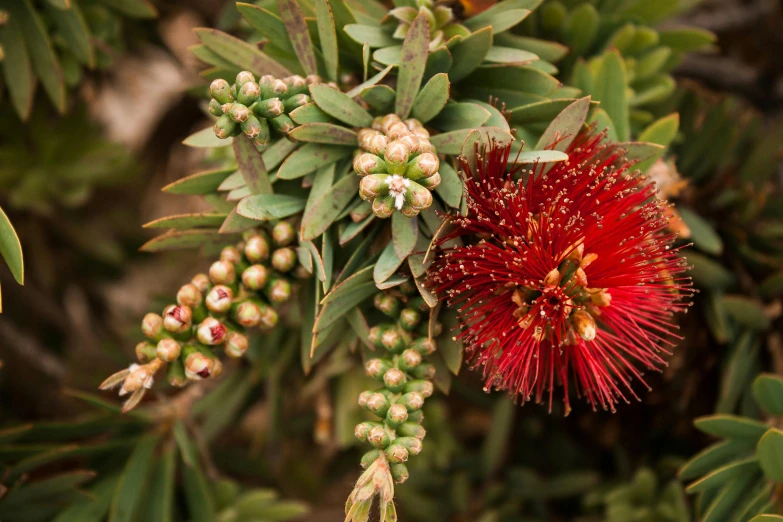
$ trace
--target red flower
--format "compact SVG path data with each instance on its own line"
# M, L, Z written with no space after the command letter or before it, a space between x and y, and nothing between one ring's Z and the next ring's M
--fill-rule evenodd
M535 166L530 172L509 164L510 146L490 145L480 157L475 173L463 159L468 215L451 217L452 231L438 241L441 245L460 236L474 235L478 243L445 249L432 266L430 276L437 293L458 309L466 351L476 366L483 365L486 385L541 402L547 394L550 410L555 384L564 385L566 414L570 411L568 384L573 377L578 395L584 395L592 405L614 410L615 404L631 396L639 400L631 386L635 378L643 382L643 369L659 369L675 338L672 314L685 308L692 291L684 260L672 246L676 235L666 232L665 204L655 197L655 186L632 169L633 163L625 159L621 148L604 142L604 134L582 133L568 149L569 161Z

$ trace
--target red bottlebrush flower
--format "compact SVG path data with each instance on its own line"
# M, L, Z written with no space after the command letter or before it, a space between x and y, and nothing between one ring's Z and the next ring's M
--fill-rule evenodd
M441 245L460 236L473 235L479 242L443 250L430 269L431 284L440 297L458 308L466 351L476 366L483 366L486 385L541 402L547 394L551 411L553 387L563 384L566 414L570 411L568 383L573 378L577 392L593 405L613 410L620 400L628 401L628 395L638 398L631 386L634 378L643 382L642 369L658 369L666 364L662 356L676 339L673 313L685 309L692 291L690 279L681 275L688 267L672 245L676 235L666 232L665 203L655 197L656 187L632 169L633 163L624 158L622 148L604 141L605 135L586 131L568 148L569 161L535 166L530 172L509 164L510 147L493 144L482 152L475 172L463 159L468 215L451 217L452 230L438 241Z

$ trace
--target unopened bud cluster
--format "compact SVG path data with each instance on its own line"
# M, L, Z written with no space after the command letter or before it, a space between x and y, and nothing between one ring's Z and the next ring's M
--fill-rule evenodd
M296 254L291 245L295 238L295 230L289 222L278 222L269 233L260 229L246 233L243 241L235 247L226 247L221 251L220 258L209 267L208 274L198 274L177 291L176 302L165 307L161 314L149 313L143 318L141 328L146 340L136 346L136 355L141 365L137 364L110 377L101 386L101 390L119 386L120 395L133 394L125 406L125 411L132 409L140 400L145 390L152 386L154 374L167 364L168 383L181 388L190 382L220 375L223 366L216 350L221 347L228 357L238 358L244 355L249 345L247 329L255 326L267 331L277 325L278 315L274 306L289 300L292 290L290 277L297 263Z
M359 405L379 417L380 421L364 422L356 426L355 433L357 438L370 444L374 448L362 458L362 465L366 468L382 456L389 463L391 474L395 482L402 483L409 477L405 463L411 455L416 455L421 451L425 430L422 426L423 414L421 409L425 399L433 394L434 367L423 359L435 351L435 344L426 335L426 322L422 322L422 312L413 299L404 304L408 296L389 293L381 293L375 296L374 304L376 308L396 322L376 326L370 329L369 339L378 349L386 352L387 356L370 359L365 363L365 372L384 385L380 390L364 391L359 398Z
M320 76L312 75L305 77L294 75L281 80L269 75L262 76L257 83L253 74L248 71L242 71L237 76L234 85L223 79L217 79L212 82L209 89L212 99L209 105L209 112L218 117L213 129L217 137L224 139L244 133L260 146L268 143L273 132L279 135L285 135L296 126L288 113L301 106L311 102L308 85L321 82Z
M408 217L413 217L432 204L432 192L440 183L439 160L429 140L429 133L420 122L414 119L402 121L395 113L374 119L372 127L361 129L358 134L359 141L362 151L354 158L354 171L362 177L360 185L360 196L365 200L372 201L372 210L378 217L387 218L396 210Z

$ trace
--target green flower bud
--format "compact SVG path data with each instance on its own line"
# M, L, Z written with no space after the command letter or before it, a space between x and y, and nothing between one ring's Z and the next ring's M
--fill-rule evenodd
M141 328L144 335L150 339L157 342L163 332L164 328L163 319L159 314L149 313L143 317Z
M402 328L407 331L411 331L415 329L419 324L421 320L421 316L419 312L412 308L405 308L400 312L399 323Z
M381 449L387 447L390 443L390 438L387 432L382 428L378 427L374 427L369 430L367 436L367 440L373 447Z
M420 393L416 392L409 392L400 397L396 402L405 406L410 414L411 413L420 410L424 403L424 398Z
M268 306L261 306L262 312L261 322L259 326L263 329L268 330L275 327L278 322L279 317L276 311L272 308Z
M389 193L389 183L391 176L384 174L371 174L361 178L359 191L360 197L364 200L374 200L374 199Z
M427 178L422 179L417 182L425 188L431 191L435 189L440 185L441 181L441 177L439 173L435 173L435 174Z
M181 286L177 293L177 303L183 306L187 306L193 308L201 304L203 298L202 294L194 284L190 283Z
M211 265L209 269L209 275L212 282L217 285L225 285L233 283L236 279L236 272L233 263L226 261L218 260Z
M384 116L380 118L379 123L379 128L382 132L387 133L393 124L402 121L398 115L392 113ZM375 121L372 123L375 124Z
M283 247L273 251L271 262L272 266L277 270L281 272L287 272L293 269L296 263L296 253L291 247Z
M315 74L310 74L306 76L305 80L308 85L310 85L322 83L322 79L319 75ZM330 82L329 85L333 85L333 82Z
M395 404L390 406L386 416L386 421L390 427L395 428L406 422L408 418L408 414L407 410L404 405L399 404Z
M381 339L382 346L392 353L396 353L403 350L405 347L405 341L402 335L398 332L396 328L392 327L384 329Z
M401 354L400 361L400 365L402 369L406 370L410 370L418 366L422 361L422 357L420 353L413 349L407 349Z
M248 328L254 327L260 324L262 316L262 311L259 305L251 301L246 301L237 305L234 315L234 319L242 326Z
M308 95L304 94L296 94L298 95L291 96L285 99L284 103L285 111L290 112L312 101Z
M400 302L396 297L383 293L378 293L374 298L374 307L389 317L395 317L399 312Z
M420 154L421 150L419 139L412 133L408 132L407 134L401 135L397 140L406 145L410 150L412 155L416 155Z
M262 97L264 99L281 97L287 94L287 87L284 82L269 75L263 75L258 82L261 89Z
M260 264L254 264L244 270L241 277L244 286L251 290L256 291L261 290L266 284L268 280L268 271L266 267Z
M306 79L298 75L294 75L284 78L283 80L288 90L288 95L291 96L302 93L308 93L307 83Z
M236 332L228 332L226 339L226 343L224 348L225 352L229 357L236 358L240 358L246 353L249 346L249 341L246 335Z
M240 103L233 103L229 109L228 114L234 122L239 123L246 121L249 117L251 113L249 109L244 105Z
M368 336L368 341L372 344L377 348L382 348L383 346L382 341L382 337L384 329L379 326L375 326L369 329Z
M135 348L135 353L138 360L143 363L150 361L156 357L156 350L154 346L148 342L144 341L137 344Z
M387 397L380 393L376 392L369 396L366 403L365 407L371 412L381 417L385 417L386 414L390 406L390 403Z
M254 115L250 114L246 121L242 122L240 125L242 132L250 138L255 139L259 137L263 131L263 125L259 119Z
M179 343L173 339L163 339L157 344L156 351L156 356L164 362L172 362L178 359L181 351L181 348Z
M377 460L380 455L380 450L376 449L373 449L363 455L361 459L361 464L362 468L367 469L371 464Z
M376 393L377 392L369 391L363 391L359 396L358 401L358 405L363 408L367 408L367 404L369 400L370 397Z
M433 153L423 153L416 157L406 166L405 177L414 181L418 181L425 178L428 178L438 173L439 167L439 159Z
M268 120L263 118L258 120L259 126L259 132L254 139L254 143L258 146L264 146L268 144L270 139L270 132Z
M385 385L390 391L397 392L401 392L406 382L406 377L403 371L396 368L391 368L384 374L383 379Z
M210 286L210 282L208 276L205 274L197 274L192 278L191 282L198 290L202 294L206 293Z
M436 351L436 345L435 341L430 339L426 337L422 337L414 341L409 347L419 352L422 356L426 356L430 355Z
M169 384L175 387L183 387L188 384L188 380L186 376L183 362L181 358L180 358L168 364L168 373L167 377Z
M279 116L271 119L269 121L273 129L279 133L284 135L291 131L295 126L294 121L288 116L284 114Z
M219 117L214 126L213 129L216 136L221 139L226 139L231 136L236 131L237 125L229 114L224 114Z
M400 445L395 442L387 447L384 452L388 461L392 463L399 463L406 462L409 456L409 452L404 446Z
M227 333L227 329L221 322L214 318L208 317L200 324L197 330L197 338L202 344L209 345L215 345L222 344L225 340Z
M429 139L421 136L418 136L420 151L422 153L434 153L436 152Z
M398 436L407 437L414 437L420 439L424 438L426 434L426 429L419 424L412 422L406 422L399 426L396 431Z
M355 426L354 434L357 439L361 441L366 442L367 438L369 432L372 428L377 427L377 423L367 422L363 422Z
M286 221L281 221L274 226L272 232L272 237L275 244L279 246L286 246L293 242L296 236L296 232L292 224Z
M422 397L427 398L433 395L434 389L433 383L427 380L414 380L406 383L403 389L403 393L409 393L414 392L419 393Z
M423 422L424 418L423 411L421 410L416 410L418 411L410 412L409 410L409 417L408 422L410 422L420 424Z
M391 195L386 195L384 196L380 196L374 199L372 203L372 210L375 215L380 218L387 218L391 216L395 209L395 198Z
M237 101L242 104L248 107L255 103L260 95L260 88L258 84L253 81L251 81L242 85L238 90Z
M384 158L390 168L390 173L400 174L403 172L398 172L400 166L404 166L408 161L410 153L411 152L409 147L403 143L395 140L388 143L385 151Z
M216 79L211 84L209 90L211 97L221 104L231 103L235 100L231 93L231 88L227 81L223 79Z
M221 261L225 261L234 264L240 263L242 259L241 254L237 248L233 246L227 246L221 250L219 258Z
M213 115L219 117L223 115L222 104L213 98L209 103L209 112Z
M163 323L166 330L173 333L182 333L188 331L192 325L192 312L190 308L186 306L176 305L169 305L163 312Z
M242 71L237 74L235 83L239 86L243 86L245 84L249 82L255 82L255 76L249 71Z
M268 259L270 254L270 247L268 241L263 236L255 235L246 240L244 251L245 255L251 263L259 263Z
M408 450L411 455L418 455L421 451L423 446L421 438L411 437L400 437L395 440L395 444L399 444Z
M391 123L385 133L387 137L391 140L398 140L402 137L412 133L410 131L407 127L402 121Z
M408 469L406 465L402 463L395 463L391 465L391 474L394 481L398 484L402 484L406 482L409 477L409 473Z
M365 364L365 370L368 376L375 378L379 380L383 380L383 375L391 368L391 364L387 360L376 358L368 360Z
M264 289L266 296L274 303L282 303L288 301L292 293L291 285L286 279L277 277L279 278L273 278L269 281Z
M229 311L231 307L233 299L233 291L229 287L222 285L216 285L210 290L205 299L205 303L208 310L212 312L221 314Z
M424 363L410 370L411 375L417 379L423 379L430 380L434 378L436 371L435 367L431 364L427 363Z
M411 296L418 293L418 290L415 284L411 280L407 280L400 284L397 288L400 292L407 296Z
M417 183L413 182L408 186L408 196L406 199L413 209L421 211L428 208L432 203L432 195L430 191Z
M278 98L270 98L265 100L259 100L252 108L253 111L257 116L268 119L277 117L283 114L285 108L283 102Z
M400 210L400 213L406 217L411 218L416 217L420 212L420 210L413 208L410 204L406 203L405 203Z

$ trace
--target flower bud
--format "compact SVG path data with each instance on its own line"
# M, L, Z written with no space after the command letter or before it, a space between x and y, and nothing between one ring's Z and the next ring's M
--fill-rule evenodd
M411 455L418 455L421 451L423 447L422 442L420 438L412 437L400 437L393 441L408 450Z
M242 104L248 107L255 103L260 95L260 88L258 84L253 81L251 81L242 85L238 90L237 101Z
M206 306L211 312L218 313L227 313L231 307L233 298L233 292L229 287L222 285L216 285L208 293L205 300Z
M214 125L213 130L216 136L221 139L226 139L234 134L236 130L236 124L232 118L228 114L224 114L220 116Z
M379 326L371 327L368 333L368 341L372 344L377 348L383 348L382 339L384 328Z
M157 359L147 364L141 365L134 364L130 366L130 372L123 382L120 391L120 395L124 395L131 392L134 392L142 388L150 389L154 382L154 375L160 367L162 363Z
M586 341L591 341L595 339L597 331L596 323L593 317L587 312L583 310L576 310L571 314L570 319L571 324L582 339Z
M410 437L414 437L419 439L423 439L426 434L426 429L419 424L411 422L406 422L398 427L396 431L399 436Z
M184 387L188 382L185 372L183 361L179 358L169 363L167 379L171 386L180 387Z
M396 402L405 406L409 412L413 412L419 410L423 406L424 400L423 396L417 392L409 392L400 397Z
M385 416L390 406L389 400L382 394L376 392L369 396L366 403L365 407L371 412L381 417Z
M367 408L367 404L369 400L370 397L375 394L375 392L369 391L364 391L360 393L358 400L358 405L363 408Z
M266 286L264 290L266 295L272 303L282 303L288 301L292 293L291 285L288 280L281 278L273 278Z
M157 345L156 350L156 354L158 358L165 362L171 362L179 358L181 350L180 344L173 339L167 339L162 339Z
M266 285L268 278L268 271L266 267L260 264L254 264L247 268L242 273L242 284L249 289L255 291L261 290Z
M439 168L439 159L433 153L423 153L412 160L408 165L405 172L406 177L414 181L418 181L424 178L429 178L438 172Z
M386 416L386 420L389 425L396 428L402 424L407 421L408 417L407 409L403 405L399 404L395 404L390 406Z
M372 203L372 210L375 215L380 218L387 218L391 216L395 209L395 198L389 194L384 196L380 196L374 199Z
M422 337L414 341L409 347L419 352L422 356L426 356L430 355L436 351L436 344L434 340L431 340L426 337Z
M284 102L284 107L286 112L290 112L312 101L308 95L302 93L292 96L288 97Z
M392 317L396 316L398 314L400 305L399 301L396 297L383 293L378 293L374 298L374 307L386 315Z
M417 135L419 141L420 153L434 153L436 152L429 139L421 136Z
M357 138L361 146L364 141L365 141L375 136L381 136L382 134L378 131L374 129L368 128L361 128L357 133Z
M235 101L232 95L230 86L226 80L222 79L215 79L210 85L209 91L212 98L223 104Z
M388 446L390 442L390 438L387 432L382 428L378 427L374 427L369 430L367 437L367 441L374 447L379 449L384 448Z
M236 275L233 263L226 261L219 260L212 264L209 269L209 275L212 282L217 285L232 284L236 279Z
M274 251L272 255L271 263L274 268L281 272L287 272L293 269L296 263L296 253L291 247L283 247Z
M387 137L391 140L397 140L406 135L412 134L405 124L401 121L390 124L387 129L385 133Z
M252 110L256 116L267 119L275 118L283 114L285 108L284 103L277 97L264 100L260 100L253 105Z
M143 317L141 328L144 335L151 340L157 341L162 333L164 328L163 319L159 314L149 313Z
M209 277L205 274L197 274L192 278L191 282L198 290L202 294L206 293L209 288L210 284Z
M239 86L243 86L245 84L249 82L255 82L255 76L249 71L242 71L237 74L235 83Z
M224 341L227 334L227 330L225 326L216 319L211 317L208 317L200 324L197 330L197 338L202 344L209 345L216 345L220 344Z
M442 179L439 173L437 172L429 177L421 179L416 183L420 184L423 187L431 191L437 188L440 184Z
M400 117L392 113L393 114L388 114L382 117L379 122L379 127L382 132L386 133L390 128L393 124L401 121Z
M409 132L400 136L398 140L407 146L410 150L411 154L418 155L421 151L419 140L413 133Z
M281 221L274 226L272 232L272 239L277 246L286 246L292 243L296 236L296 232L292 224L286 221Z
M428 208L432 203L432 195L429 190L414 182L410 184L408 191L408 201L412 208L420 211Z
M402 328L407 331L411 331L415 329L419 324L421 320L421 316L419 312L412 308L405 308L400 312L399 323Z
M203 298L202 294L194 284L190 283L181 286L177 293L177 303L182 306L193 308L197 306L201 303Z
M369 174L380 174L386 172L386 165L384 161L376 155L368 153L362 153L355 158L353 163L354 171L361 176L365 176Z
M169 305L163 312L164 328L168 331L174 333L182 333L188 331L192 325L192 313L190 308L186 306L176 305Z
M225 352L229 357L236 358L242 357L248 349L249 345L249 341L246 335L236 332L229 332L226 337L226 343L224 348Z
M212 358L213 366L211 376L216 377L220 376L223 372L223 365L219 358L215 357Z
M293 75L282 79L287 88L289 96L292 96L301 93L307 92L307 83L306 79L301 76L297 75Z
M410 372L413 377L417 379L425 379L430 380L434 378L436 373L436 368L431 364L427 363L423 363L411 369Z
M295 126L294 122L290 117L285 114L281 114L280 116L273 118L269 120L270 124L274 130L283 135L288 134Z
M209 112L213 115L218 117L223 115L222 104L213 98L209 103Z
M365 370L367 375L377 379L382 380L383 376L388 369L392 368L388 361L378 358L368 360L365 364Z
M394 140L388 143L384 156L385 161L394 165L403 165L407 163L410 152L410 148L402 142Z
M242 132L252 139L259 138L264 130L264 124L254 115L250 114L247 120L242 122L240 125Z
M419 393L422 397L427 398L431 396L434 392L434 387L433 383L427 380L416 380L414 381L410 381L406 383L403 389L403 392L406 393L414 392Z
M393 353L401 351L405 346L405 342L401 334L397 330L396 328L389 328L384 330L381 339L381 343L384 348Z
M380 450L376 449L373 449L364 454L361 459L361 465L363 469L366 469L376 461L380 455Z
M591 303L598 307L606 307L611 305L612 296L604 289L594 293L590 293Z
M411 423L415 423L420 424L423 422L424 418L423 411L421 410L417 410L415 411L409 411L409 417L408 422Z
M155 358L156 356L155 346L154 346L148 342L144 341L137 344L135 348L135 353L138 360L143 363L147 362Z
M261 306L262 314L261 321L259 327L265 330L268 330L276 326L278 322L279 318L278 314L272 307L266 306Z
M367 437L370 430L374 427L376 427L376 423L366 422L359 423L355 427L354 434L357 439L361 441L367 441Z
M193 346L188 345L183 348L185 376L190 380L200 380L211 376L214 368L214 359L206 355Z
M254 235L247 240L244 248L245 255L251 263L259 263L268 259L270 252L269 242L263 237L259 235Z
M389 390L394 392L398 392L402 390L406 382L406 377L404 373L400 370L396 368L391 368L384 374L383 379L385 385Z
M409 452L406 448L400 445L395 442L387 447L384 452L388 461L392 463L400 463L404 462L408 460Z
M315 74L308 74L305 79L307 84L310 85L322 83L322 79L319 75ZM331 81L330 84L332 83Z
M418 366L422 362L422 358L421 354L417 351L413 349L406 349L401 355L400 360L400 364L405 370L409 370L414 368Z
M258 81L264 99L284 96L287 92L287 85L281 80L277 79L270 75L264 75Z
M402 463L393 463L390 468L393 480L398 484L402 484L406 482L409 477L409 473L408 469L406 465Z
M249 109L244 105L240 103L233 103L229 109L228 114L234 122L239 123L246 121L250 115Z
M254 327L261 323L262 311L259 305L251 301L246 301L239 304L234 315L235 315L235 320L242 326L248 328Z
M360 196L363 200L373 200L381 196L388 194L389 190L389 181L391 177L386 174L370 174L362 178L360 182L359 192Z

